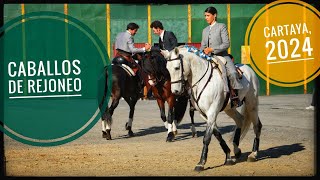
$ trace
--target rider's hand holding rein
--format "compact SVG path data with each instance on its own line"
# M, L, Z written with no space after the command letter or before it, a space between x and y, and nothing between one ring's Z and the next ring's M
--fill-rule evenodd
M209 47L205 48L203 51L206 55L210 55L213 51L213 48Z

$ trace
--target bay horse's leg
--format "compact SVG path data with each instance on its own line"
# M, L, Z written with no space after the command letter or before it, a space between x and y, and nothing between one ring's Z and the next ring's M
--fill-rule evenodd
M194 119L194 113L195 109L192 104L190 99L189 100L190 107L189 108L189 113L191 120L191 126L192 124L191 129L192 133L192 137L197 137L197 135L198 137L197 132L195 128Z
M168 133L167 140L165 141L170 142L172 142L174 138L174 134L173 129L174 131L173 124L173 118L175 117L173 113L174 113L173 110L174 105L175 101L175 100L174 96L170 96L168 99L167 97L168 109L169 107L168 112L168 119L167 117L168 125ZM176 126L175 129L176 131Z
M236 159L240 158L241 154L241 149L239 147L239 143L240 139L241 131L242 124L244 120L244 116L239 113L236 109L230 109L223 111L234 120L236 124L236 127L233 139L233 144L235 157Z
M230 165L234 164L234 163L231 158L230 154L230 150L228 146L222 137L221 134L215 125L215 122L217 117L217 113L213 114L215 115L208 115L208 117L210 117L207 122L207 125L205 134L203 140L203 147L200 160L198 164L196 165L195 170L196 171L200 171L204 170L204 166L207 160L208 149L211 139L213 133L214 135L219 142L225 154L226 154L225 165ZM212 116L212 120L211 118Z
M175 101L175 97L172 93L172 95L168 97L166 101L167 101L168 105L168 119L171 118L172 120L172 131L175 137L178 134L177 127L178 124L176 119L173 118L175 118L174 111L174 105L176 104L173 104L177 101Z
M114 97L116 98L112 98L112 102L109 108L107 108L103 115L102 120L102 127L104 131L104 126L105 128L105 132L103 132L103 137L107 139L107 140L111 140L111 130L112 120L112 116L116 107L118 106L120 97Z
M136 105L138 99L131 98L133 99L125 99L127 103L128 103L130 108L129 117L128 121L125 126L126 130L128 130L128 135L129 137L133 137L134 135L133 131L132 130L132 125L135 108L135 104Z
M162 99L158 99L157 97L156 101L157 99L157 103L160 110L160 114L161 118L164 123L164 125L166 128L167 130L168 128L168 123L166 118L165 109L165 104L163 103L165 103Z

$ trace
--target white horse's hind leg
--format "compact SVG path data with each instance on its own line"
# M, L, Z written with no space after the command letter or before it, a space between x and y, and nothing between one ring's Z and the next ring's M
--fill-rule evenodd
M194 122L194 113L195 109L192 105L189 99L190 104L189 113L191 120L191 125L192 137L198 137Z
M244 110L245 119L247 122L245 126L246 126L248 130L250 125L252 122L254 131L256 137L255 138L253 144L252 152L248 157L247 161L252 162L252 161L256 161L257 159L259 147L260 137L262 126L262 125L258 116L258 108L257 104L258 104L258 98L252 99L247 98L246 108ZM252 103L249 103L250 102Z
M240 158L241 154L241 149L239 148L239 144L241 132L241 129L244 118L236 109L229 109L224 112L229 116L235 121L236 125L236 126L233 139L233 144L235 157L236 159Z
M252 151L252 152L248 157L247 161L252 162L256 161L257 159L259 148L260 136L261 134L262 124L259 117L257 117L253 124L254 132L256 136L254 140Z
M194 124L193 123L191 127L192 137L198 137L196 129Z

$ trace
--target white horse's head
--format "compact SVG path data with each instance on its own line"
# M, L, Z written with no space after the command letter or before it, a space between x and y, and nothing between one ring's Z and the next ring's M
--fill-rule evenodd
M171 89L172 93L179 95L183 93L184 92L185 80L186 78L184 74L183 59L182 55L179 54L179 50L176 46L176 48L169 52L170 51L162 51L162 53L167 60L167 64L166 66L170 74L171 80Z

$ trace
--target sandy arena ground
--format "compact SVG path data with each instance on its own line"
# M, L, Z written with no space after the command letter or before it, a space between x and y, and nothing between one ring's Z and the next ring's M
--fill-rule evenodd
M239 161L233 166L223 166L225 156L217 140L213 137L209 148L208 159L203 172L197 172L193 170L200 158L203 137L206 124L196 111L195 120L198 137L193 139L191 135L189 113L185 114L184 118L178 128L178 134L175 141L171 143L165 142L167 132L162 122L156 101L150 100L137 102L133 125L134 137L128 138L124 126L127 120L129 108L123 99L115 111L112 132L113 140L109 141L102 138L100 121L88 132L77 140L63 145L52 147L36 147L23 144L5 136L5 151L7 176L311 176L315 175L316 166L315 151L315 132L314 111L304 109L311 103L311 94L303 95L286 95L260 96L259 116L263 125L260 145L259 160L255 162L247 162L246 159L252 148L254 136L252 127L245 138L240 144L243 153ZM233 120L227 117L225 113L221 112L218 117L218 125L223 136L232 151L233 149L232 142L229 141L234 125Z

